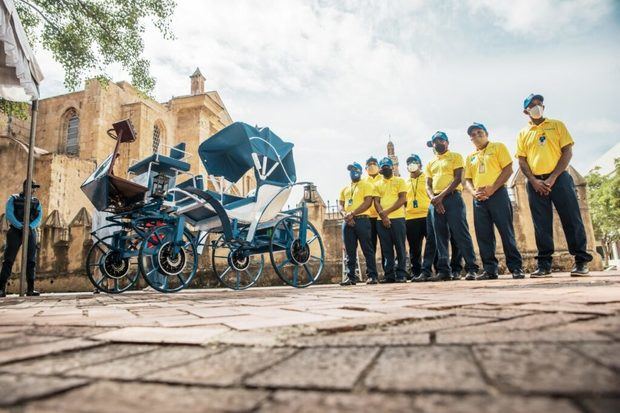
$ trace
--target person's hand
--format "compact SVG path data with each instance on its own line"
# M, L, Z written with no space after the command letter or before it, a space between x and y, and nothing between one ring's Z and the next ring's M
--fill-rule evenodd
M550 175L547 179L543 181L543 184L547 187L549 191L547 192L550 192L557 178L552 175Z
M352 213L348 213L344 216L344 220L348 222L353 220L353 218L354 218Z
M438 203L434 204L434 207L436 211L440 214L444 214L445 212L445 208L442 202L440 200Z
M432 197L430 201L432 205L436 206L438 203L442 203L444 197L441 195L436 195Z
M492 187L490 186L483 186L485 187L480 187L476 192L476 198L481 201L484 201L488 199L493 195L494 191Z
M391 227L391 223L388 217L386 216L382 216L381 219L382 223L385 228L389 228Z
M543 180L538 179L534 179L530 181L530 183L535 191L536 192L541 195L544 196L548 195L550 191L550 187L547 186Z

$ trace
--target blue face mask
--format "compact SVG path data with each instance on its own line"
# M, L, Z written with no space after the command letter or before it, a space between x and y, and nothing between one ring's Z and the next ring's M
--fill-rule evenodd
M350 170L350 176L351 180L356 181L360 179L361 177L361 172L356 170L352 170L351 172Z

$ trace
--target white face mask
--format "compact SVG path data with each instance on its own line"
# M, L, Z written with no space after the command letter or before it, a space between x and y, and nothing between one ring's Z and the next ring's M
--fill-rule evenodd
M530 116L534 119L539 119L543 117L543 115L544 109L542 105L537 105L533 107L528 109L528 112Z
M415 172L419 170L420 166L416 163L412 163L407 165L407 170L410 172Z

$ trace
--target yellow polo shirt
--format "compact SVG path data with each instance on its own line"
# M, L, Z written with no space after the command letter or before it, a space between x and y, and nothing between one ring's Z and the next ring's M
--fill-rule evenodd
M372 184L375 187L376 183L383 179L382 175L378 174L373 177L369 175L366 176L362 179L365 181ZM368 214L370 218L378 218L379 216L373 204L367 211L367 215Z
M540 125L536 125L530 122L527 126L520 131L517 137L517 146L516 157L525 157L534 175L543 175L551 173L555 168L561 156L562 148L566 146L575 143L572 138L566 127L561 121L552 119L545 119Z
M365 197L375 197L375 189L373 185L365 181L361 180L356 183L352 182L341 190L339 200L344 203L344 208L347 213L352 212L360 206L364 201ZM365 214L363 212L359 214Z
M466 163L464 173L465 179L471 179L475 188L479 188L493 185L501 173L504 168L512 163L512 158L506 146L500 142L489 142L484 149L475 151L466 158Z
M406 220L426 217L428 213L428 209L430 204L430 200L426 191L426 175L422 173L416 178L409 178L406 182L408 190L407 189Z
M456 152L447 151L443 154L436 154L435 158L428 163L425 170L426 176L432 178L432 187L434 194L438 194L450 185L454 180L454 169L463 168L464 164L462 156ZM463 186L459 184L456 190L461 191Z
M380 199L381 206L385 209L391 207L398 199L400 193L407 193L407 186L405 180L400 177L393 176L389 179L382 178L375 186L376 194ZM401 207L394 211L388 215L388 219L405 218L405 208Z

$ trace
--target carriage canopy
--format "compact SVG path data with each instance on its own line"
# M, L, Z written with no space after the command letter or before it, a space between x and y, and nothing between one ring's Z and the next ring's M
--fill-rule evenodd
M202 162L209 174L222 177L231 182L236 182L249 170L254 169L257 183L268 182L283 185L291 184L296 182L296 175L292 149L294 145L289 142L285 142L268 128L257 128L241 122L235 122L201 143L198 152Z

